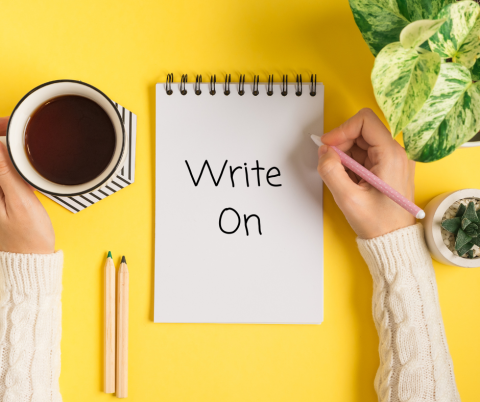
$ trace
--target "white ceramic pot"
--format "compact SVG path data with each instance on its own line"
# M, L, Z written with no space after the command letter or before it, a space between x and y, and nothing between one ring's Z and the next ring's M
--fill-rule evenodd
M443 264L467 268L475 268L480 267L480 257L472 259L464 258L453 254L444 243L442 238L441 227L442 218L448 208L456 201L467 198L471 198L480 199L480 189L464 189L458 191L441 194L431 200L424 209L426 216L422 223L424 224L426 242L432 257Z

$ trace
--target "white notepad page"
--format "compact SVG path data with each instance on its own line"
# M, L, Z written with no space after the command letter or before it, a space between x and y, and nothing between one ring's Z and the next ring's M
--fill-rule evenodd
M323 186L317 172L317 148L310 138L311 134L321 135L323 131L323 84L317 84L317 96L310 96L308 85L304 84L302 96L296 96L294 86L289 84L288 96L282 96L279 83L274 85L274 94L267 97L265 84L260 83L260 94L253 97L251 84L246 84L244 96L237 95L237 85L232 84L230 96L224 96L223 85L216 85L216 96L209 95L209 85L201 84L202 95L196 95L192 84L186 85L187 95L181 95L178 83L172 86L173 94L167 96L165 84L156 84L156 208L154 321L164 323L281 323L318 324L323 321ZM207 166L199 177L206 160L218 185L214 183ZM245 163L248 170L248 187L245 173Z

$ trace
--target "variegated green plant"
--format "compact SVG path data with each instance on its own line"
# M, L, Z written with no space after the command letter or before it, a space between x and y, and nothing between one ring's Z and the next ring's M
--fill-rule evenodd
M364 39L375 57L387 44L399 41L401 31L412 22L419 20L434 19L443 7L448 4L455 3L456 0L349 0L350 5L356 22Z
M474 245L480 246L480 211L476 211L474 202L470 202L466 208L464 204L461 204L454 218L444 220L441 225L446 230L454 235L455 239L455 249L459 256L467 255L469 259L474 257L473 249Z
M480 79L480 6L473 1L433 0L429 1L415 0L350 0L352 11L364 38L376 58L372 74L372 81L375 97L389 124L393 137L403 132L405 146L408 156L415 161L430 162L445 157L480 131L480 86L474 80Z

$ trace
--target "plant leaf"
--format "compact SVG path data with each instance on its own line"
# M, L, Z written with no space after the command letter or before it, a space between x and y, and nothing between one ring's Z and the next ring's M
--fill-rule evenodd
M461 223L461 227L464 231L469 224L470 226L471 221L467 218L463 218Z
M472 248L474 244L471 242L469 242L457 250L459 256L463 256L466 252Z
M479 81L480 79L480 56L476 61L472 68L471 67L472 80L477 81Z
M466 253L468 254L468 258L473 259L474 257L474 251L472 250L470 250Z
M420 110L403 130L405 147L409 158L421 162L429 162L438 160L450 154L459 146L473 137L480 129L480 88L479 83L472 84L470 72L464 67L455 63L442 63L440 69L440 74L430 96Z
M397 41L386 46L377 56L371 76L376 100L388 121L393 136L395 137L411 120L421 108L434 88L441 67L440 58L436 53L430 53L420 54L412 49L406 49Z
M456 213L455 217L462 217L466 210L466 206L462 203L459 207Z
M355 21L364 39L374 56L378 54L382 48L390 43L399 41L400 32L403 28L408 25L409 21L401 15L397 5L395 1L358 0L348 0L354 16Z
M472 241L471 242L480 247L480 236L476 236L478 237L472 238Z
M455 2L455 0L433 0L429 1L419 0L348 0L356 23L364 39L375 57L386 45L394 42L398 42L402 29L407 26L410 22L423 19L433 19L445 5L450 4Z
M473 67L477 58L480 54L480 42L478 38L480 31L480 19L478 19L480 12L480 6L473 1L461 1L456 3L448 5L441 10L436 18L439 19L446 19L446 21L440 28L437 33L429 39L429 43L431 50L437 53L444 58L453 58L453 61L460 63L469 68Z
M480 222L480 210L478 210L476 211L477 217L479 220Z
M402 45L405 49L414 49L418 47L428 40L431 36L435 34L446 20L446 18L441 19L433 20L420 20L412 22L403 29L400 34L400 41Z
M463 230L469 236L473 238L477 237L477 232L476 234L475 228L469 226L473 224L471 224Z
M469 33L463 43L456 55L453 59L453 61L461 64L469 68L473 68L473 67L480 56L480 42L479 38L480 32L480 18L477 18L476 24Z
M465 212L462 217L464 219L468 219L472 222L480 222L480 221L476 213L475 206L474 202L472 200L468 205Z
M454 3L457 0L431 0L427 1L421 0L396 0L397 5L398 3L398 8L401 14L410 21L414 21L424 19L431 19L435 18L443 7L448 4Z
M441 223L441 226L449 232L455 234L456 234L461 225L461 218L459 217L454 217L456 218L448 219L446 220Z
M468 236L461 228L459 228L457 233L455 245L455 248L457 251L466 244L472 241L472 237Z

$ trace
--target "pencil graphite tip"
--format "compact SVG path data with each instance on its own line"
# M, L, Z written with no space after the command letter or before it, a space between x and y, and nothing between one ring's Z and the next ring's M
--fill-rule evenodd
M122 258L121 263L125 263L126 265L126 261L125 256L122 256Z
M108 255L107 258L112 258L112 256L111 251L108 251Z

